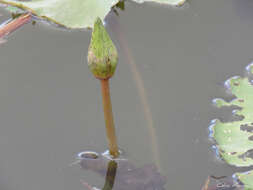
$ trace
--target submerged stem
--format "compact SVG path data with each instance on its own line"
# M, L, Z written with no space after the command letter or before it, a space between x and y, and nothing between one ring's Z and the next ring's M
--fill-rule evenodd
M2 38L11 33L15 31L19 28L23 26L25 24L31 21L32 17L32 14L30 13L26 13L9 22L1 27L0 28L0 38Z
M112 190L114 185L116 175L117 169L117 162L116 162L113 160L109 162L108 165L106 177L104 186L102 190Z
M119 152L118 148L117 141L114 124L113 118L112 107L111 103L110 92L109 79L102 79L101 82L101 88L103 103L104 112L104 116L106 128L107 137L108 141L110 154L115 158L119 156Z

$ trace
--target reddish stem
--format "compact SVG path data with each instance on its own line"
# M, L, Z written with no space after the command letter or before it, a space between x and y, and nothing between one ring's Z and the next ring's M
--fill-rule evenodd
M116 158L119 156L119 152L118 148L116 135L115 130L114 122L113 120L112 107L111 103L110 92L109 79L102 79L101 82L101 89L103 102L104 112L104 116L106 128L107 137L108 141L110 154L115 158Z
M13 20L8 23L0 28L0 38L2 38L11 33L15 31L19 28L23 26L25 24L31 21L32 17L32 14L30 13L26 13Z

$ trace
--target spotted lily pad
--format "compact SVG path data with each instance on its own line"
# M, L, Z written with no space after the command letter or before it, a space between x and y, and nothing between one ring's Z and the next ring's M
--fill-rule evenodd
M104 19L111 9L111 8L121 1L119 0L33 0L29 1L11 0L0 0L0 4L8 5L12 7L16 7L26 11L29 11L40 18L45 19L62 26L73 29L78 28L92 28L95 21L97 17ZM139 3L147 1L151 1L164 4L177 5L182 4L185 0L132 0ZM9 11L12 11L14 9L9 8Z
M253 69L253 63L247 67L248 77L233 77L226 81L225 85L229 93L236 97L232 101L228 102L222 99L215 99L214 102L217 107L233 107L233 114L239 116L239 120L227 122L223 122L217 119L212 121L210 127L210 135L214 140L216 144L214 146L218 155L225 161L229 164L240 167L248 167L253 166L253 83L252 79ZM235 175L244 185L246 190L253 190L253 170L248 172L240 173L236 173Z
M250 81L248 77L243 78L241 77L234 77L226 81L225 85L229 92L236 97L232 101L228 102L221 99L215 99L214 102L218 107L229 106L235 106L237 107L233 110L233 114L238 115L242 117L242 119L238 121L226 122L222 122L219 120L213 120L210 127L211 135L217 143L216 147L219 154L226 162L232 165L239 166L253 166L253 155L252 157L253 149L253 88L252 81ZM248 68L248 72L252 72L252 64Z

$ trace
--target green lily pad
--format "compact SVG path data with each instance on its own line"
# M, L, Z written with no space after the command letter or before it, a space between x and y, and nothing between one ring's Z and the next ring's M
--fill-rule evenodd
M249 171L249 172L240 173L236 173L235 176L237 179L241 181L244 185L244 190L253 190L253 171Z
M210 127L210 137L213 138L216 144L214 146L218 155L225 161L229 164L240 167L248 167L253 166L253 79L252 81L253 73L253 64L251 64L247 67L248 77L233 77L225 82L225 85L230 94L236 97L232 101L228 102L222 99L215 99L214 102L217 107L230 107L234 108L232 112L235 115L240 116L241 119L239 120L228 122L223 122L217 119L212 121ZM244 184L245 190L253 190L253 171L249 171L247 172L234 174L234 176Z
M246 76L245 78L239 77L233 77L226 82L225 85L230 93L236 97L232 101L228 102L221 99L215 99L214 102L218 107L229 106L236 106L237 108L233 110L233 114L243 117L242 120L230 122L221 122L220 120L216 120L212 121L210 128L211 133L211 137L215 139L218 154L228 163L232 165L239 166L249 166L253 165L253 159L252 155L253 149L253 85ZM248 72L252 72L252 64L248 68Z
M41 18L46 19L60 25L62 25L68 28L92 28L95 20L98 16L103 20L111 9L111 7L115 5L120 0L38 0L28 1L6 0L0 0L0 3L10 5L25 10L32 12L35 15Z
M176 6L180 6L184 4L185 0L131 0L137 2L137 3L152 2L163 4L166 4Z
M48 20L59 25L61 25L67 28L73 29L80 28L92 28L95 21L97 17L104 19L111 9L111 8L121 1L119 0L33 0L29 1L7 0L0 0L0 4L3 4L19 8L25 11L29 11L40 18ZM139 3L147 1L151 1L159 3L174 5L178 5L182 4L185 0L132 0ZM12 8L7 8L11 13L13 10Z

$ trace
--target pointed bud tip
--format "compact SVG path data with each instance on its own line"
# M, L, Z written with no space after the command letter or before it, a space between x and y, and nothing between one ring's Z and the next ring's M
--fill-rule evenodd
M94 24L94 30L93 28L91 40L88 52L88 65L91 71L96 78L103 79L107 79L113 76L114 72L115 72L118 60L118 57L117 50L111 39L104 26L101 19L97 18Z

